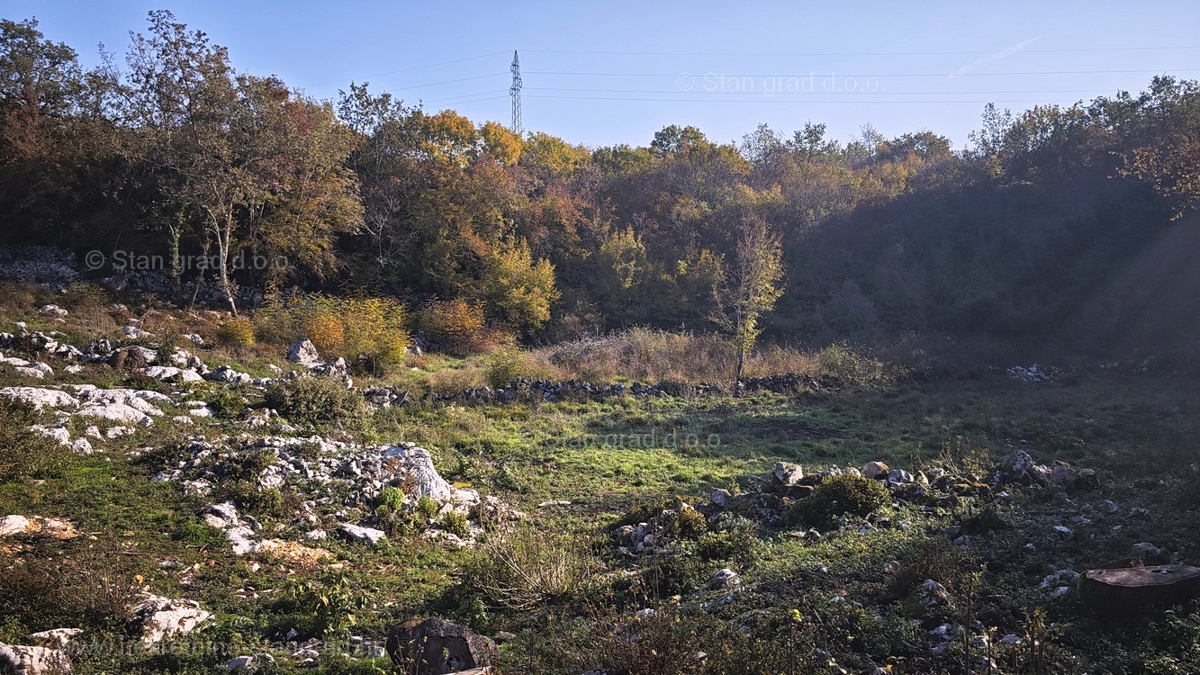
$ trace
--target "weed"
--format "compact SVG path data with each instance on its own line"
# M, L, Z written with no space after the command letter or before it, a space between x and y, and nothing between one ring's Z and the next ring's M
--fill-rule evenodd
M274 409L290 421L312 425L335 424L346 426L357 426L365 422L368 412L366 404L361 395L346 388L344 384L333 379L313 376L297 378L291 381L277 382L267 389L265 396L266 406Z
M467 566L468 585L484 594L496 604L514 610L527 610L541 605L568 601L585 593L600 565L584 540L574 535L544 530L533 526L523 525L494 534Z
M891 497L887 490L876 481L859 475L847 473L823 479L810 496L796 503L787 515L787 522L817 528L836 528L838 519L846 515L865 517L891 503Z

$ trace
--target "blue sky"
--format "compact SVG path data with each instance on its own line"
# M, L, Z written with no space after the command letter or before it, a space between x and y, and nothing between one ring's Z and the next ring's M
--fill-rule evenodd
M711 2L505 3L314 2L144 1L86 2L4 0L0 17L17 20L35 16L45 36L74 46L85 64L95 63L97 42L123 56L131 30L145 31L147 11L163 7L229 49L235 68L261 75L274 74L317 98L332 98L353 79L433 110L451 107L477 121L510 121L509 68L513 50L520 50L524 126L588 145L647 144L655 131L671 123L696 125L715 141L737 140L763 122L789 135L808 121L827 124L832 138L849 140L868 122L887 137L928 128L963 146L987 101L1018 111L1040 103L1067 103L1144 87L1155 73L1200 78L1200 3L1194 1L1088 2L863 2L715 3Z

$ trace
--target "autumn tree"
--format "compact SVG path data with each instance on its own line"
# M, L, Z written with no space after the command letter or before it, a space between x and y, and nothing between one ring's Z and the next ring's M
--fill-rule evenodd
M781 281L783 277L782 250L779 238L764 219L750 215L741 225L735 251L717 288L717 312L714 318L720 326L728 332L731 344L737 352L736 381L742 378L746 354L752 350L762 330L760 322L762 315L770 311L782 293Z

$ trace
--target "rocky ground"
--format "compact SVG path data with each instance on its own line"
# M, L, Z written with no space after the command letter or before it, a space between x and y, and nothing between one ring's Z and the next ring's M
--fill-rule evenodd
M953 374L931 372L887 387L859 388L851 380L784 375L738 385L555 382L522 378L504 387L427 395L386 380L355 378L344 360L326 360L303 339L247 366L212 346L193 326L222 319L215 313L174 320L107 306L123 325L89 333L70 310L44 302L15 317L11 332L0 334L0 399L6 400L0 448L0 664L17 672L451 672L498 666L506 672L604 673L719 672L1187 672L1199 662L1189 563L1197 561L1195 470L1187 411L1194 381L1151 359L1123 364L982 367ZM1096 569L1124 569L1128 578L1180 581L1165 592L1108 584Z

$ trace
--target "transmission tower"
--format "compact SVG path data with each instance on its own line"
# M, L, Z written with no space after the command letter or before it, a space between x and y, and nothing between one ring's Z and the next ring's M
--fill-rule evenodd
M510 69L512 73L512 83L510 87L510 94L512 98L512 131L520 136L522 132L521 105L520 92L522 88L522 82L518 54L514 50L514 57Z

